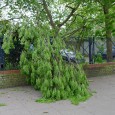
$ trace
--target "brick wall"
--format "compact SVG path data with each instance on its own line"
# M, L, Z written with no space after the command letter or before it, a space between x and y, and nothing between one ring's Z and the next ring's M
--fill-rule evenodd
M98 64L94 64L86 65L84 68L85 72L87 76L88 77L92 77L103 76L115 74L115 62L112 62L108 63Z
M18 86L22 86L27 85L26 81L26 77L22 75L21 75L19 70L11 70L7 71L0 71L0 88L5 88Z
M7 71L0 71L0 88L5 88L9 87L22 86L27 85L26 81L26 77L22 75L21 75L19 70L11 70ZM92 77L103 76L115 74L115 62L112 62L112 63L96 64L92 64L84 66L85 74L86 72L87 77Z

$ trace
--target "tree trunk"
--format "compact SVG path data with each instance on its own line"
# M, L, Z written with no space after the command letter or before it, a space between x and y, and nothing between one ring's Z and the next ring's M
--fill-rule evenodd
M107 62L111 62L113 58L112 55L112 42L111 37L112 39L111 32L111 21L109 13L109 9L106 3L103 7L103 9L105 17L105 28L106 36L106 40L107 54Z

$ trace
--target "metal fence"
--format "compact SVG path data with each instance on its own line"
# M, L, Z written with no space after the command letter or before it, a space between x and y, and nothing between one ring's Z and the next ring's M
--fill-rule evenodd
M104 38L103 40L92 37L91 37L87 38L88 39L82 41L82 43L80 40L82 39L75 38L73 41L73 39L67 42L66 41L67 47L68 49L70 46L74 47L74 50L77 50L78 45L80 44L79 50L84 57L85 57L87 62L90 64L96 63L95 62L95 58L94 58L97 53L99 52L103 52L104 50L105 48L106 50L106 41ZM18 66L18 64L7 63L5 59L6 59L6 56L2 48L3 38L1 38L0 41L0 70L9 69L16 69L20 68ZM115 43L113 40L112 42L114 47L115 47ZM79 43L81 42L81 44ZM19 53L18 51L17 53Z
M88 40L83 42L83 46L81 46L81 53L88 58L89 65L90 64L96 63L95 62L95 56L99 53L97 52L103 53L106 48L106 40L95 39L94 37L90 38L92 37L88 38Z
M98 56L96 55L100 53L101 54L106 51L106 39L104 38L88 37L90 38L84 38L86 39L81 42L83 43L81 43L79 48L78 49L81 53L86 59L86 63L87 61L90 65L91 64L95 63L95 57ZM73 46L75 51L76 51L77 48L76 48L79 44L81 40L80 38L71 38L73 39L69 39L71 40L67 42L67 48L71 46ZM112 42L112 52L115 51L115 42L113 39Z
M0 42L0 69L3 69L4 67L4 52L2 48L3 39L1 37Z

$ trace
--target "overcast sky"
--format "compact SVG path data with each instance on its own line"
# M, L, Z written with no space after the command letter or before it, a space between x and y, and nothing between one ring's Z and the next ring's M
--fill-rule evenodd
M0 18L4 19L7 19L8 17L8 13L9 9L10 8L6 7L2 9L2 17ZM1 7L5 5L3 1L4 0L0 0L0 7Z

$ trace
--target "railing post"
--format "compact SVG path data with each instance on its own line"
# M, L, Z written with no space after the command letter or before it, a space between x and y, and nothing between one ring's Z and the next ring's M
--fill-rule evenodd
M91 64L93 63L92 60L93 62L92 57L92 46L91 48L92 44L92 40L90 36L89 41L89 64Z
M94 57L95 55L95 38L93 36L92 43L93 43L92 46L93 44L92 49L92 63L95 63Z
M0 38L0 70L4 68L4 52L2 48L3 38Z

